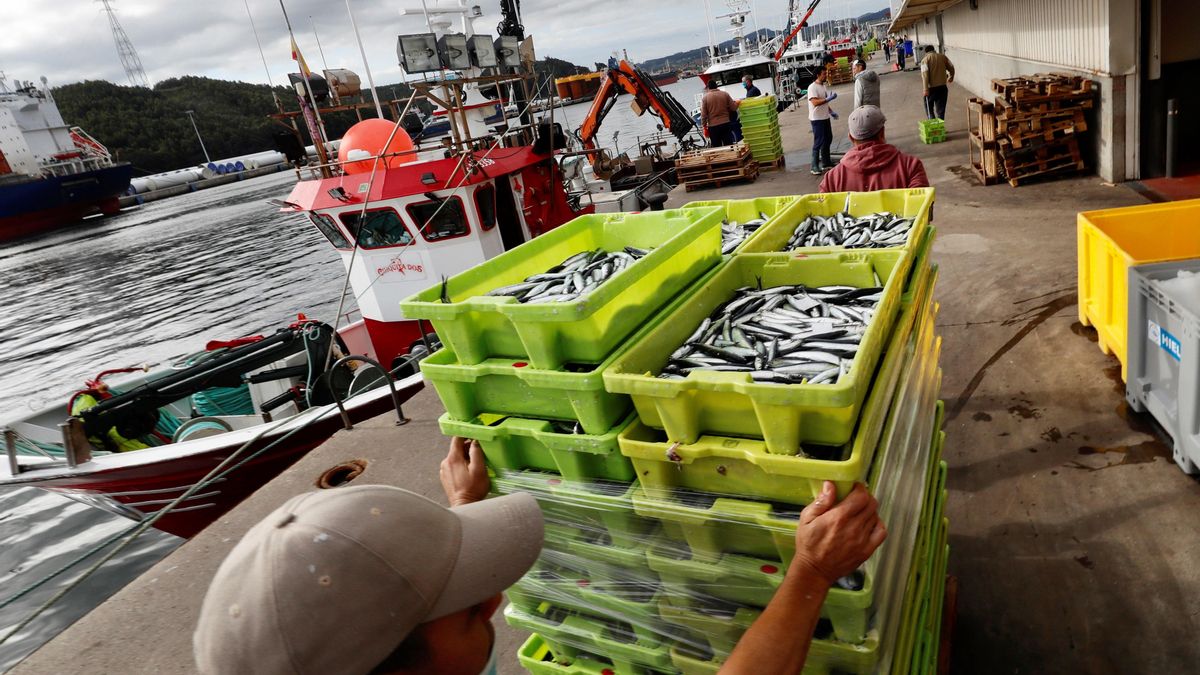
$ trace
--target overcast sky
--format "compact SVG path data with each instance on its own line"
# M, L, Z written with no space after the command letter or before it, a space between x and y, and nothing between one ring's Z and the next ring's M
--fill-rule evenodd
M627 49L632 60L645 60L708 44L709 21L703 0L523 0L522 17L528 35L534 36L538 57L552 56L584 65L606 60L613 50ZM113 5L152 82L182 74L263 83L267 77L242 0L113 0ZM22 0L20 12L4 11L4 39L0 41L0 68L10 79L35 80L45 75L53 86L88 79L104 79L123 84L127 83L102 6L96 0ZM315 21L328 66L353 69L366 79L343 0L284 0L299 44L311 69L324 67L309 17ZM399 15L400 7L421 7L420 0L350 0L377 83L391 83L402 78L395 51L397 34L427 31L423 17ZM286 28L278 0L249 0L273 82L278 86L295 67L290 57ZM815 15L816 20L855 16L887 6L887 0L825 0ZM788 0L754 0L758 27L782 29ZM485 17L479 30L493 34L500 17L498 0L480 0ZM727 20L711 20L721 39L727 39ZM711 0L713 16L727 11L722 0ZM747 19L747 28L754 29L754 19Z

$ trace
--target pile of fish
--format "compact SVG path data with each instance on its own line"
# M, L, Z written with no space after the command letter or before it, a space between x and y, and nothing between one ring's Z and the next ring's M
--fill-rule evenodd
M838 246L849 248L881 248L905 245L915 219L882 212L856 218L845 211L828 217L811 215L798 225L783 250L790 250L803 247Z
M543 273L532 275L520 283L502 287L489 291L488 296L514 296L519 302L530 304L573 301L590 292L649 253L649 250L626 246L622 251L608 252L602 249L581 252L568 258L560 264Z
M882 286L859 288L848 286L807 287L799 285L762 288L739 288L732 298L704 320L683 346L671 354L659 377L665 379L682 379L695 370L750 373L755 382L790 384L833 384L848 372L882 295Z
M721 229L722 243L722 255L731 253L768 220L768 216L760 212L758 219L750 220L742 225L735 221L723 220Z

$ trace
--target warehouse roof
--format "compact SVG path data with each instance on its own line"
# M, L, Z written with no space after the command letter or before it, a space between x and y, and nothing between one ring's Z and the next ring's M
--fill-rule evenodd
M889 31L894 33L915 23L919 20L930 17L962 1L963 0L902 0L900 9L893 14L893 19Z

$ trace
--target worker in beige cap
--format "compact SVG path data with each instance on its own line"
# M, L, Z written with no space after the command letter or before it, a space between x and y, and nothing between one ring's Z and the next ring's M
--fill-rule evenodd
M220 566L204 599L193 643L198 668L204 674L437 675L495 675L495 639L490 619L501 603L501 592L515 582L535 563L543 544L543 519L535 498L523 492L484 500L491 488L480 445L455 438L440 470L450 509L400 488L373 485L312 492L293 498L248 532ZM721 670L726 675L782 675L800 672L829 587L838 579L857 569L887 536L873 497L859 484L839 504L833 483L827 481L819 497L801 512L796 535L797 553L774 599L746 633Z
M502 602L500 593L519 579L536 561L543 543L543 520L537 501L524 492L488 499L489 482L480 446L456 438L440 472L451 509L412 492L390 486L368 485L308 493L293 498L247 532L218 569L202 605L193 645L200 672L223 675L301 673L317 675L384 673L436 673L473 675L494 671L494 638L490 618Z
M853 146L834 169L825 174L819 188L820 192L871 191L886 189L928 187L929 183L923 164L920 159L902 152L886 142L885 133L886 117L877 105L863 105L852 111L848 119L849 136Z

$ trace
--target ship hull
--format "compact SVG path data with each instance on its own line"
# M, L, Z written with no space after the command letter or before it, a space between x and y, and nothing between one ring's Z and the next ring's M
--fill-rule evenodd
M673 84L679 81L679 76L675 73L666 73L653 76L654 82L660 86L664 86Z
M109 167L67 176L54 176L0 184L0 242L36 235L80 220L96 213L112 214L119 210L118 197L128 189L132 175L132 165L120 164Z

